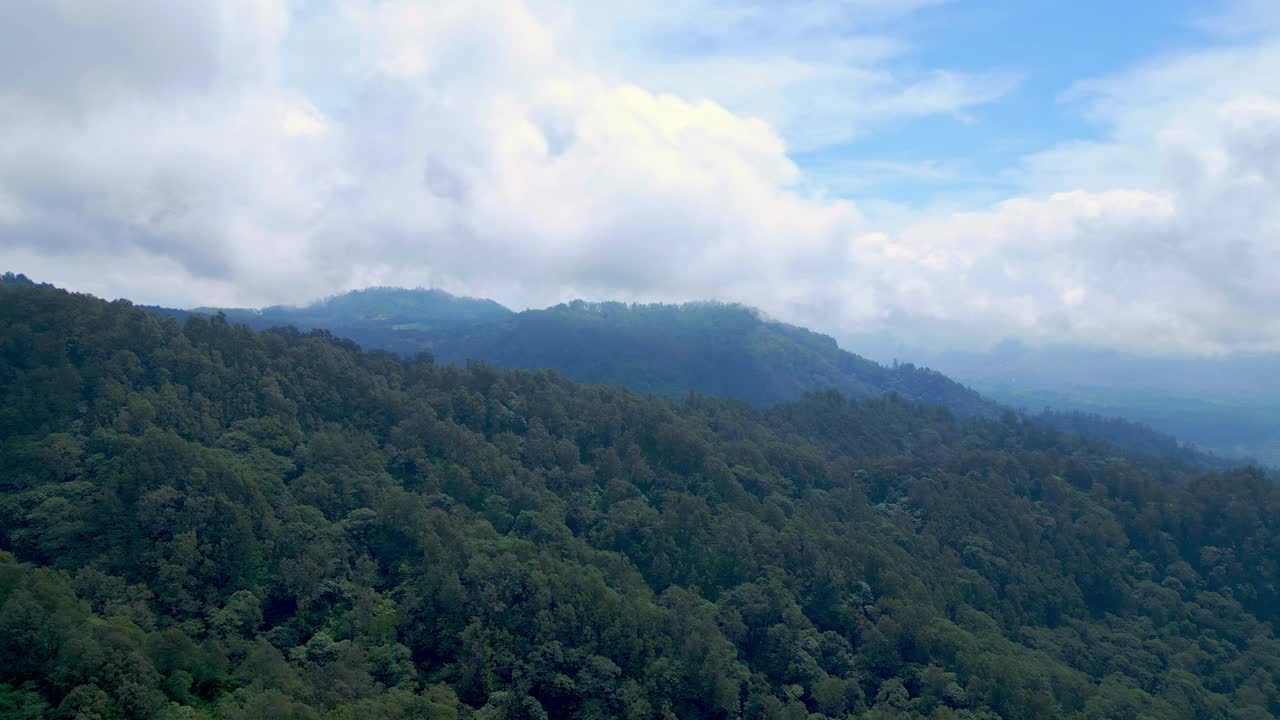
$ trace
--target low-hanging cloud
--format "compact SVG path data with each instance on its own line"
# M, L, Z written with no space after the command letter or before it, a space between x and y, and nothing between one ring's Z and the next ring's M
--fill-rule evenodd
M1088 146L1061 147L1026 160L1026 195L964 213L922 211L913 221L880 227L848 200L815 194L787 153L796 143L822 142L823 132L799 132L763 110L758 117L690 80L669 94L655 90L617 64L596 63L573 40L581 14L537 12L518 0L482 4L339 1L292 16L286 3L175 3L141 21L138 3L114 0L97 4L50 2L37 11L0 8L0 60L31 71L0 76L0 114L8 119L0 150L0 261L14 270L106 295L185 305L296 302L367 284L433 285L517 305L539 305L577 296L645 300L716 298L757 304L774 315L837 333L892 328L940 337L993 339L1009 335L1137 349L1203 351L1280 349L1280 293L1272 281L1280 272L1280 89L1250 82L1205 93L1160 75L1196 112L1164 115L1140 132L1144 110L1126 98L1130 85L1153 82L1161 68L1079 89L1107 138ZM929 78L900 87L874 64L887 48L831 73L866 73L884 86L883 107L860 109L860 118L955 112L1000 93L999 82L935 73L946 92L932 93ZM29 62L18 36L35 33L61 56ZM1086 156L1134 169L1113 183L1087 170ZM1269 44L1238 51L1241 62L1270 64ZM1226 61L1205 55L1172 75ZM137 31L139 44L104 40Z

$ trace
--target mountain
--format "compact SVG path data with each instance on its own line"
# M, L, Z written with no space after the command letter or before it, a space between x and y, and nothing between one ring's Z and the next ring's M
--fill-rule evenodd
M224 308L197 308L190 310L147 308L182 319L193 313L207 315L222 313L233 323L242 323L259 330L290 325L305 331L321 329L352 340L363 346L407 354L420 351L428 345L433 333L464 326L493 322L512 315L510 310L491 300L459 297L440 290L375 287L337 295L306 306L272 306L260 309Z
M494 323L459 328L430 335L428 348L439 361L457 363L471 358L505 368L553 368L575 381L622 385L640 392L679 398L691 391L763 404L795 399L820 390L835 390L855 398L894 392L915 400L943 405L963 416L998 414L999 407L942 375L907 364L888 368L840 349L832 338L792 325L770 320L752 308L730 304L636 305L577 301L545 309L521 312Z
M1144 355L1067 345L1035 346L1009 340L983 352L934 352L898 345L884 338L858 338L857 342L878 357L904 357L925 363L1007 405L1039 412L1040 408L1125 417L1192 442L1225 457L1251 457L1280 466L1280 385L1273 381L1280 373L1280 354L1238 354L1214 356Z
M1177 462L1125 456L1107 445L1012 416L967 418L895 397L850 400L830 392L766 407L698 395L678 401L569 381L553 373L452 366L360 350L326 333L264 332L197 315L182 324L132 306L40 287L0 287L0 717L545 719L550 718L722 719L1263 718L1280 714L1280 487L1255 471L1203 472Z
M440 362L460 364L473 359L504 368L525 369L551 368L578 382L620 385L641 392L677 398L693 392L766 403L795 399L807 393L833 389L856 398L894 392L919 401L941 404L962 415L995 415L1001 408L936 372L906 364L888 368L840 349L832 338L767 318L752 308L732 304L636 305L577 301L545 309L513 313L493 301L454 297L440 291L379 288L341 295L317 304L299 308L277 306L260 310L200 308L189 312L210 315L221 312L233 323L244 323L258 330L288 324L303 330L324 329L366 347L408 355L429 350ZM156 310L182 319L189 311Z
M408 356L427 350L440 362L464 365L469 359L514 369L553 369L578 382L619 385L640 392L678 398L693 392L766 404L797 399L809 393L834 390L855 398L894 393L917 401L942 405L961 416L997 416L1006 408L941 374L906 362L885 366L841 349L831 337L769 319L757 310L740 305L707 302L678 305L571 302L545 309L511 313L492 301L457 298L439 291L383 289L346 294L307 308L274 307L263 310L205 309L201 313L223 312L229 320L262 329L280 325L325 329L369 348L389 350ZM1131 451L1173 457L1205 467L1228 467L1244 463L1212 456L1146 426L1092 413L1036 413L1040 423L1104 439ZM160 311L182 318L186 311Z

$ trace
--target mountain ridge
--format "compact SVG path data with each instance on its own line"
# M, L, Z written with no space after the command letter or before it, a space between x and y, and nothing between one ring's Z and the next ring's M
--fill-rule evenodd
M390 329L386 323L352 325L333 331L366 346L410 355L426 350L439 361L461 365L472 359L503 367L529 369L552 368L579 382L618 384L638 391L678 398L691 391L767 404L799 398L808 393L834 389L857 398L892 392L922 402L940 404L962 416L995 417L1009 408L936 371L909 363L882 365L841 347L835 338L772 318L766 313L749 305L710 300L673 304L575 300L546 308L507 313L489 322L462 322L428 332L413 328ZM1233 467L1256 462L1248 458L1225 459L1202 451L1139 423L1087 412L1044 411L1025 413L1044 425L1101 438L1132 451L1174 457L1206 467ZM273 321L253 318L261 330Z
M916 401L942 405L961 416L997 417L1009 408L935 371L906 362L885 366L844 349L832 337L769 317L765 312L745 304L714 301L651 304L576 300L544 308L514 312L493 301L459 296L438 290L379 287L335 295L302 307L171 309L144 305L148 310L184 321L193 314L207 316L221 312L231 323L243 323L258 330L291 325L303 331L323 330L367 348L386 350L408 357L427 351L440 362L462 365L471 359L506 368L533 369L551 368L578 382L619 385L641 392L680 399L690 392L743 399L758 404L781 402L832 389L856 398L895 393ZM1174 457L1205 467L1223 468L1253 464L1250 458L1227 459L1206 453L1140 423L1084 412L1045 411L1026 414L1044 425L1097 437L1134 452Z
M1222 355L1144 354L1101 347L1060 343L1038 344L1008 338L983 350L934 350L900 340L888 331L842 338L876 360L903 355L930 366L1004 404L1037 411L1041 408L1125 417L1209 449L1224 457L1255 457L1277 466L1280 462L1280 387L1271 380L1280 373L1280 353L1239 352Z
M836 389L856 397L895 391L913 399L944 404L962 415L995 415L1001 409L970 390L932 371L908 363L889 369L842 348L833 337L772 318L754 306L709 300L673 304L575 300L545 308L513 312L490 300L454 296L441 291L379 288L338 295L300 308L277 306L255 310L238 308L152 309L181 318L187 313L224 314L231 322L243 322L261 331L277 324L293 325L302 330L324 329L368 347L409 355L426 350L443 362L460 364L471 358L502 367L533 369L549 366L578 381L619 384L644 392L676 397L692 391L765 403L797 398L808 392ZM347 299L389 292L410 296L433 295L452 306L471 310L464 317L450 316L435 305L433 319L449 317L450 323L415 325L412 317L326 316L324 312ZM662 354L679 355L683 362L671 364L655 376L636 365L656 366L650 358ZM743 372L742 379L725 375L728 366ZM797 363L789 375L779 363ZM779 349L789 350L794 357L778 357ZM676 338L690 343L683 349L674 342ZM564 342L564 335L571 335L576 342Z

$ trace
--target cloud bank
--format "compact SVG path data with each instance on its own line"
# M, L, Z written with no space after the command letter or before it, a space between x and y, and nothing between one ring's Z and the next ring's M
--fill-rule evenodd
M722 31L697 35L660 17L614 7L501 0L491 3L340 0L331 3L70 1L0 7L0 61L13 71L0 77L0 266L97 294L180 305L297 302L368 284L432 285L525 307L579 296L636 300L726 299L759 305L773 315L836 333L892 329L960 342L1013 336L1151 351L1280 350L1280 100L1280 47L1267 32L1223 48L1174 56L1113 77L1084 82L1063 97L1098 127L1097 138L1038 151L1015 170L1026 194L963 212L920 209L903 221L864 216L855 200L827 196L807 181L788 154L862 137L887 123L921 115L957 116L1010 90L1004 72L971 75L940 68L903 72L894 60L907 51L884 24L928 6L861 0L851 15L847 5L805 3L757 54L764 4L690 2L673 16ZM644 41L628 54L601 50L622 26Z

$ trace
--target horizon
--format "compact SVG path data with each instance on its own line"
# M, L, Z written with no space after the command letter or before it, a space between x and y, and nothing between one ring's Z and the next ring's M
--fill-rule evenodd
M816 328L772 316L766 309L744 302L711 298L698 298L650 301L632 301L575 297L545 305L513 307L492 298L460 294L436 287L383 285L371 285L338 292L300 303L256 306L240 306L199 304L184 306L172 306L141 302L130 296L101 297L108 300L126 300L137 305L190 312L231 310L260 313L269 310L306 310L346 296L382 290L389 291L439 293L458 300L493 303L512 313L533 312L581 303L589 305L621 304L630 308L708 306L736 307L756 313L762 321L781 323L829 337L843 350L883 364L898 361L929 367L926 363L960 359L973 359L1023 353L1042 353L1048 351L1074 352L1133 362L1158 361L1201 363L1254 360L1267 362L1280 360L1280 351L1198 352L1134 352L1101 345L1052 341L1038 342L1015 336L993 339L983 345L964 347L914 344L887 331L839 336ZM48 282L19 271L3 271L37 283ZM77 288L48 283L69 292L89 292Z
M1280 396L1258 392L1259 372L1269 377L1280 355L1221 358L1122 355L1113 351L1066 347L1038 348L1011 341L979 353L875 352L886 348L861 345L772 318L757 307L711 300L642 304L578 299L548 307L514 311L488 299L455 296L440 290L378 286L347 292L307 306L169 308L147 305L135 306L157 314L227 312L231 322L260 332L283 323L304 331L315 328L352 341L364 349L414 354L425 349L434 354L441 341L454 365L473 351L488 352L483 342L459 354L458 337L508 337L519 347L520 324L510 325L506 319L566 308L590 312L613 304L629 311L661 311L655 317L710 308L748 313L763 326L781 326L813 334L830 342L830 350L872 361L883 370L927 370L971 395L948 402L1010 409L1038 423L1057 415L1061 422L1118 422L1151 442L1170 442L1204 460L1280 466L1280 438L1270 430ZM451 310L427 309L418 321L411 310L391 305L372 315L326 315L329 299L378 293L444 296ZM1222 445L1222 435L1213 433L1202 418L1179 419L1177 409L1213 415L1215 406L1252 438L1237 445ZM633 340L650 344L674 328L660 324L614 325L615 330L642 328ZM500 316L478 317L458 306L464 303L489 304L504 311ZM7 271L3 279L47 287L59 292L77 292ZM1027 376L1019 379L991 374L1001 363L1026 359L1032 363L1005 368ZM724 337L743 357L755 357L751 344L739 345L732 335ZM563 359L544 358L537 366L560 370ZM572 312L566 324L556 326L574 336L577 320ZM788 352L810 353L804 345L782 340ZM695 338L689 347L696 355L709 349ZM501 368L511 361L492 357L484 361ZM607 346L612 341L608 332L595 339ZM719 324L711 316L710 333L715 337ZM603 376L628 385L610 372ZM265 316L266 324L248 318ZM462 336L450 332L466 327ZM767 365L776 361L756 357Z

